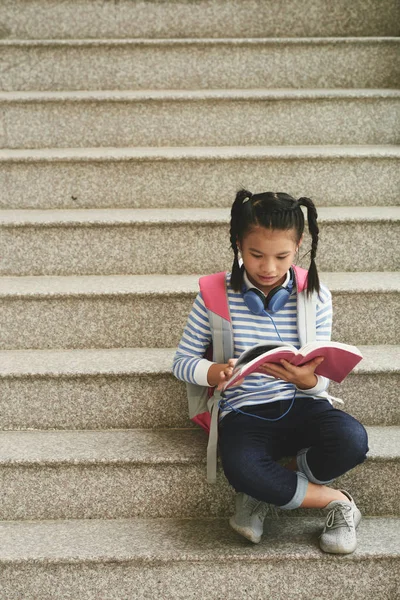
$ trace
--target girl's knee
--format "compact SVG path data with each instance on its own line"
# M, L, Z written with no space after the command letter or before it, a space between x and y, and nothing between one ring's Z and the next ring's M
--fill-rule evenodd
M368 435L363 425L355 419L352 419L349 428L344 430L345 438L345 449L346 453L351 453L355 458L358 457L357 464L364 461L369 450L368 443Z

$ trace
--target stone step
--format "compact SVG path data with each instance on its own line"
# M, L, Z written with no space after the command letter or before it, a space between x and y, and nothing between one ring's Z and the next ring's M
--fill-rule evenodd
M346 597L356 600L389 600L397 597L400 550L400 519L364 517L357 531L358 546L355 552L345 557L325 554L318 548L318 539L324 523L323 518L295 518L267 519L264 526L265 535L259 546L252 546L229 527L226 514L222 519L137 519L48 521L37 523L0 522L0 584L8 600L39 597L43 600L69 600L74 597L83 600L98 598L103 600L142 599L144 589L147 597L167 600L208 598L212 600L236 600L240 598L272 598L276 600L326 598L327 580L335 582L332 598Z
M258 88L397 88L400 83L400 71L398 58L400 38L369 38L300 38L248 39L100 40L56 40L24 41L10 40L0 41L0 50L4 72L0 84L0 90L110 90L157 89Z
M8 210L0 211L0 246L3 248L0 275L101 275L124 274L189 274L203 270L209 272L228 269L234 257L229 245L230 209L148 209ZM323 271L400 271L400 256L387 251L388 247L396 247L400 232L400 207L326 207L319 209L320 245L318 253L318 266ZM307 234L299 256L305 255L304 266L308 266L311 241ZM196 253L190 252L187 248L196 248Z
M201 429L172 429L166 430L62 431L0 431L0 468L2 487L2 502L0 508L0 520L61 519L82 518L175 517L225 516L232 511L234 494L222 472L217 475L217 484L211 485L206 482L205 464L207 437ZM400 516L400 499L392 484L400 475L400 426L368 427L369 451L367 461L335 481L335 486L350 490L362 512L371 516ZM303 514L308 512L303 509L297 513Z
M399 141L398 124L400 117L400 91L392 90L201 90L189 91L169 90L102 92L0 92L0 103L3 119L0 148L19 148L109 146L210 146L273 144L395 144Z
M0 428L4 430L42 429L104 429L189 427L185 385L172 375L171 369L175 348L118 348L114 349L0 351ZM365 425L400 425L397 390L399 385L400 361L400 346L360 346L364 359L340 385L332 382L329 389L333 396L342 398L345 403L342 409L351 414Z
M400 176L400 148L395 146L271 146L245 147L132 148L99 148L27 150L0 150L0 187L3 191L0 200L1 208L110 208L231 207L237 187L242 185L253 191L276 190L285 191L297 197L308 195L320 206L385 206L399 204Z
M0 345L0 349L103 348L126 347L175 347L178 343L194 299L198 291L198 275L177 275L173 276L153 275L118 275L113 276L27 277L0 277ZM332 292L335 312L333 339L356 345L398 344L398 332L393 320L399 309L400 274L391 272L355 273L321 272L320 278Z
M334 3L328 3L324 0L291 0L283 6L275 0L254 0L250 3L239 0L186 0L166 2L120 0L112 2L101 0L66 0L49 3L45 0L3 0L0 4L0 36L6 38L65 38L196 37L242 37L249 34L256 37L295 36L346 36L399 35L400 10L396 0L360 0L338 0Z

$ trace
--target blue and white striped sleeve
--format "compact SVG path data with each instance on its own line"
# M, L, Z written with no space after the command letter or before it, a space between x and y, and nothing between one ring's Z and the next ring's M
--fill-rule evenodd
M194 302L185 327L177 350L174 357L172 368L173 374L179 379L186 382L206 386L208 385L207 375L209 367L214 363L204 358L204 355L211 342L212 338L208 317L208 313L203 300L201 293L199 293Z
M331 341L332 321L332 297L330 292L327 287L321 284L316 310L316 342ZM314 387L306 390L300 390L305 394L313 396L317 396L328 389L330 380L327 378L320 375L316 375L318 381Z

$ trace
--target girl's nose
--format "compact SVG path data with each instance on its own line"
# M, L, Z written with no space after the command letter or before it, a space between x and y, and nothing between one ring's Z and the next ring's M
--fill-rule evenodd
M264 276L270 276L274 275L275 271L275 264L271 261L264 261L263 265L262 266L262 271Z

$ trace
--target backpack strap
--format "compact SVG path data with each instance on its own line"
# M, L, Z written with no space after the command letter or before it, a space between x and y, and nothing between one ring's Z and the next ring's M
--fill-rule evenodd
M226 272L220 272L210 275L204 276L199 279L199 285L206 308L229 322L231 321L226 290Z
M308 271L300 267L292 265L295 274L297 293L297 324L300 347L304 346L305 344L316 340L316 308L318 295L315 291L311 296L307 294L307 283Z
M225 363L228 359L233 357L234 353L233 333L229 308L226 284L226 272L222 272L200 278L199 283L203 299L208 312L209 323L212 332L213 354L213 361L217 363ZM214 390L214 394L210 398L208 402L208 409L211 416L209 436L207 450L207 481L210 483L216 483L217 459L219 401L221 397L219 391Z

